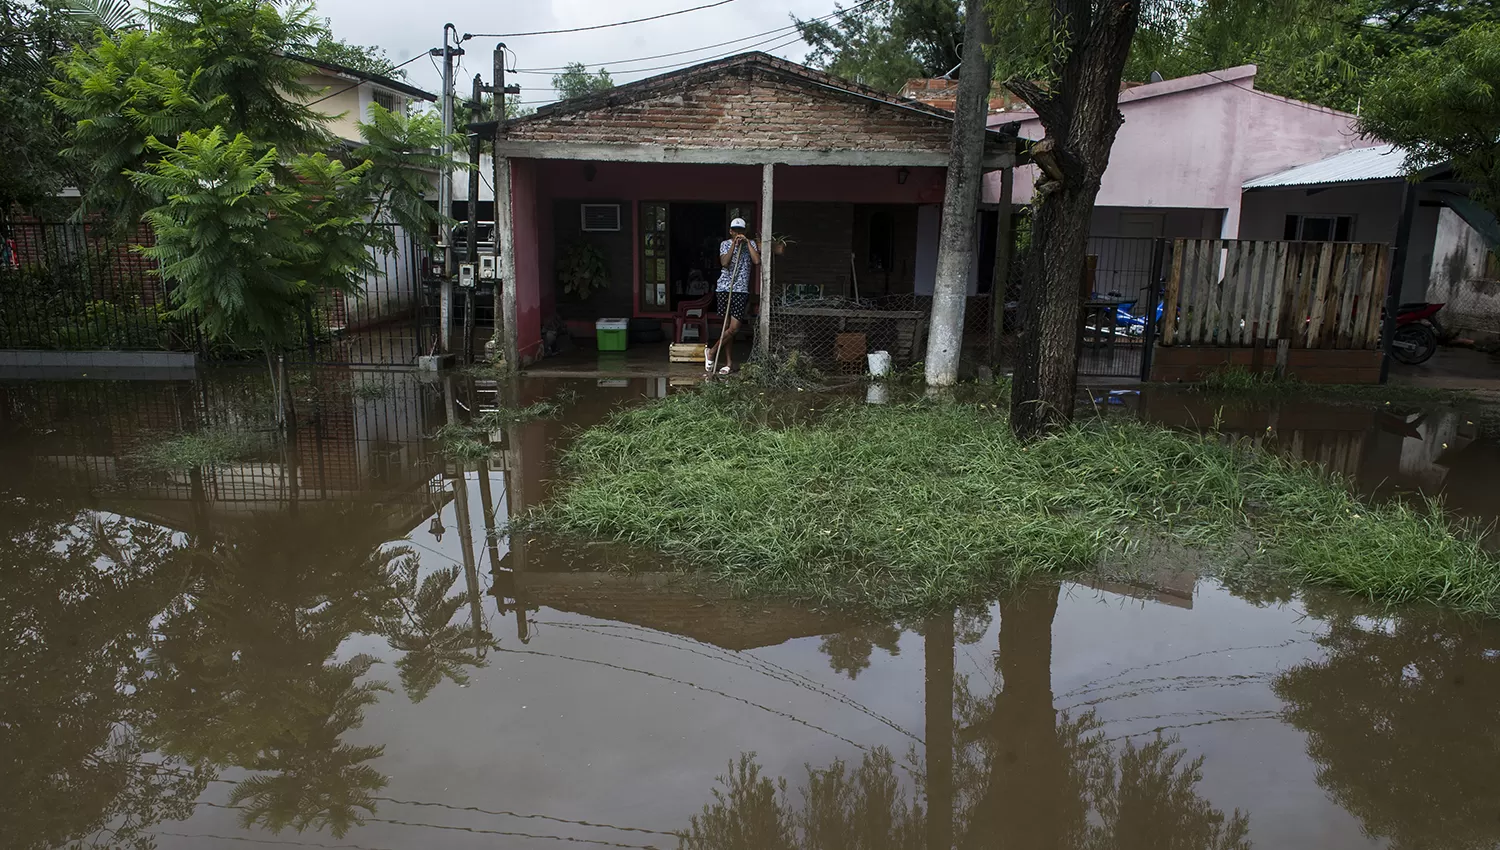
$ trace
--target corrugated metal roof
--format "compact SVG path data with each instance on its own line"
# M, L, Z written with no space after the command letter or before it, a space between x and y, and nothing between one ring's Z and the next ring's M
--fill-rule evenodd
M1309 186L1399 178L1404 175L1405 151L1393 145L1386 144L1340 152L1327 158L1249 180L1242 185L1246 189L1297 186Z

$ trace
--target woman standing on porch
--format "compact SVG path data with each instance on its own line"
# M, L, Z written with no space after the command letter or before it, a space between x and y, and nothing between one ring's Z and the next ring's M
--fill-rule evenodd
M718 374L727 374L731 371L733 340L742 322L748 316L749 284L752 268L760 263L759 253L754 243L745 235L746 223L741 217L730 221L730 237L721 243L719 251L722 271L717 284L717 312L722 315L727 314L729 323L717 342L706 354L706 369L711 371L723 352L724 359ZM747 256L736 256L743 253Z

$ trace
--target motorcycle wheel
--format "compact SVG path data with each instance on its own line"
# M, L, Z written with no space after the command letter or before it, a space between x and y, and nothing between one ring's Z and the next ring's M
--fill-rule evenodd
M1393 336L1391 352L1393 357L1399 361L1411 365L1420 364L1431 358L1437 347L1436 335L1431 328L1420 324L1411 324L1397 328Z

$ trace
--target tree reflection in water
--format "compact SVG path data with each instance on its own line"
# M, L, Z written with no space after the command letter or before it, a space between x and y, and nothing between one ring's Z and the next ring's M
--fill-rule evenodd
M1287 704L1286 720L1307 734L1308 753L1318 766L1317 781L1336 802L1360 820L1369 836L1387 839L1393 848L1490 848L1500 842L1500 745L1500 631L1492 624L1413 610L1394 617L1363 616L1357 605L1338 598L1314 597L1303 600L1309 612L1327 625L1318 640L1327 656L1287 670L1274 681L1273 690Z
M952 677L953 619L926 624L929 675L938 666L953 688L952 707L929 687L925 761L914 748L905 766L881 748L865 754L858 767L839 762L822 769L809 767L794 801L787 780L766 778L752 753L744 754L720 780L711 800L680 835L680 847L689 850L732 850L757 848L845 848L864 850L1013 847L1094 850L1243 850L1250 846L1248 817L1237 811L1227 815L1196 794L1203 759L1189 759L1175 737L1157 737L1141 745L1110 746L1093 712L1072 717L1054 710L1051 677L1052 627L1059 589L1054 587L1013 595L1002 601L996 691L981 696L969 692L969 679ZM899 767L913 776L908 786L896 772ZM945 741L954 741L951 756L940 752Z
M466 599L457 568L422 571L413 549L372 539L365 511L309 509L255 518L211 536L192 537L133 520L110 518L33 497L9 495L0 519L0 560L6 593L0 596L8 631L3 673L11 692L0 710L0 738L21 796L0 813L0 847L51 847L88 839L111 846L149 847L152 824L189 817L198 797L223 768L253 771L228 793L243 825L324 829L340 837L376 808L372 799L387 778L369 764L384 748L347 744L344 739L389 685L374 676L375 656L339 657L339 648L354 635L384 636L407 698L419 702L444 680L467 682L467 669L484 666L489 637L450 623Z

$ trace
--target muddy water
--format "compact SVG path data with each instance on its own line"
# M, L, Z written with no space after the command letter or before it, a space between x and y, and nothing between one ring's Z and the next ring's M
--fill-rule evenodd
M255 425L264 411L255 376L224 374L196 384L27 383L0 388L0 607L4 608L0 846L243 847L764 847L1473 848L1500 844L1500 629L1416 610L1385 618L1338 597L1247 595L1188 578L1156 594L1070 583L1040 586L926 622L872 623L785 604L736 601L663 573L607 571L611 565L664 566L641 554L504 534L507 517L546 497L556 473L551 451L569 428L674 388L664 380L524 384L520 402L575 390L566 418L507 428L478 469L445 462L429 437L448 417L464 418L496 401L487 386L428 384L409 374L338 372L299 387L297 446L216 469L169 477L134 474L128 455L150 436L213 424ZM1367 487L1443 488L1476 516L1494 515L1472 480L1494 479L1493 451L1458 415L1435 412L1394 433L1383 411L1282 407L1220 425L1261 433L1270 414L1279 447L1347 465ZM1188 400L1132 399L1140 414L1174 425L1200 416Z

